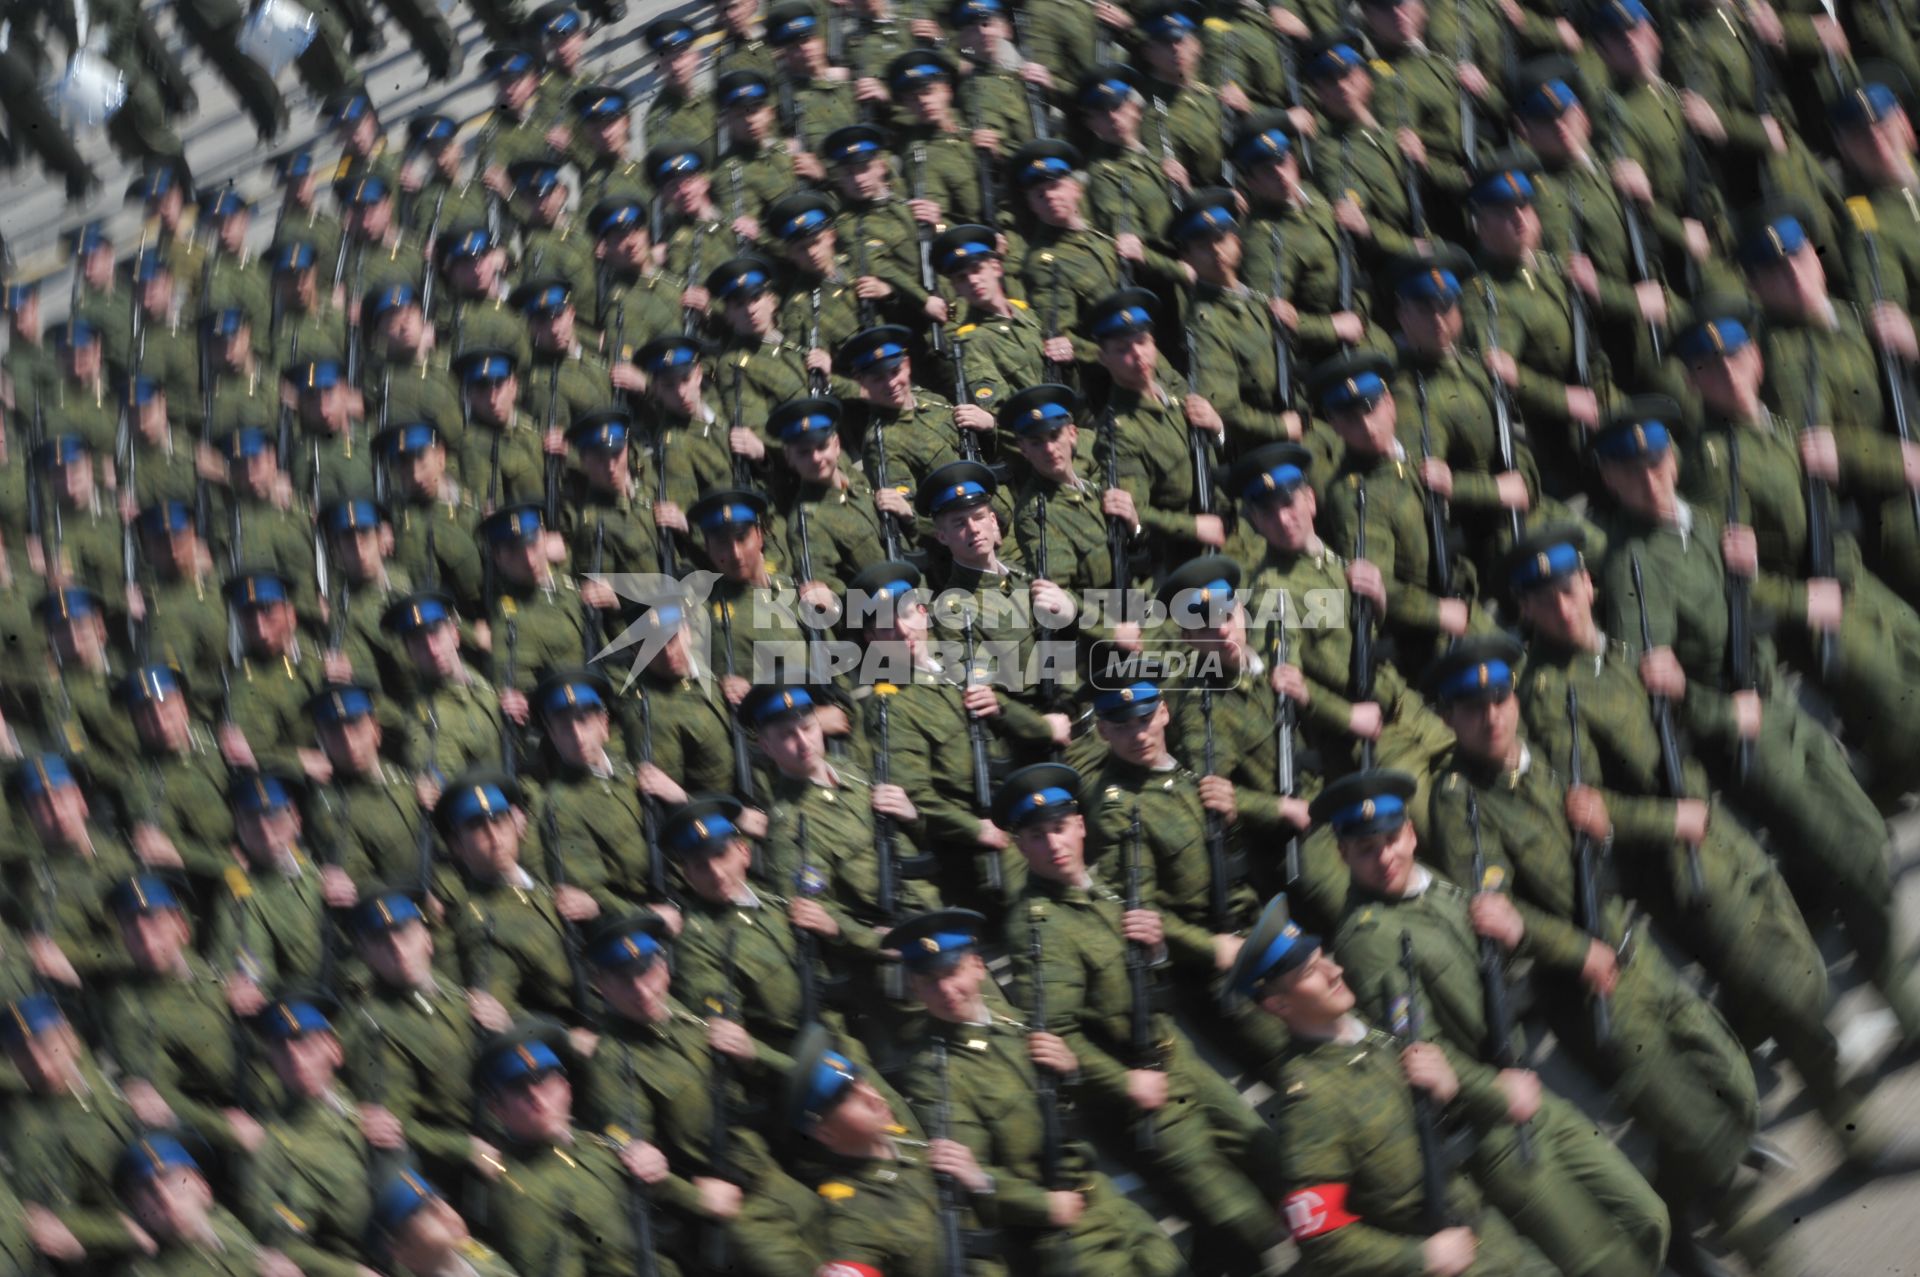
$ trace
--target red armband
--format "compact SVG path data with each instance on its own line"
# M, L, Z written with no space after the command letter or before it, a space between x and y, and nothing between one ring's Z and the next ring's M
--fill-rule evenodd
M1348 1187L1346 1183L1321 1183L1294 1191L1284 1199L1283 1208L1290 1235L1296 1241L1317 1237L1359 1222L1359 1217L1345 1210Z

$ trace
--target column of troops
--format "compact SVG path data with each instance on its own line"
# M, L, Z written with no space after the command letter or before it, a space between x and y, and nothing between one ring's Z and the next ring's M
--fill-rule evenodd
M65 323L32 281L10 281L0 501L0 703L8 783L0 818L0 1273L769 1277L1254 1274L1633 1275L1813 1271L1766 1197L1759 1083L1797 1087L1859 1170L1885 1159L1870 1067L1840 1059L1819 937L1837 934L1897 1027L1883 1070L1920 1048L1920 988L1895 914L1887 823L1920 784L1920 452L1909 432L1920 268L1914 3L1467 0L1176 4L723 0L713 32L669 16L644 27L658 93L595 82L584 59L620 12L488 5L485 118L388 118L356 82L329 98L312 142L211 190L162 155L127 194L146 214L137 243L79 226ZM1607 1107L1583 1113L1525 1066L1545 1032Z

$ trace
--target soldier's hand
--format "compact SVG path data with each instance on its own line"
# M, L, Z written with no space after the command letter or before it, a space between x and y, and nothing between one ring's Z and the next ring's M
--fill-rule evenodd
M1451 1103L1458 1093L1459 1081L1444 1052L1436 1045L1426 1042L1413 1042L1402 1051L1401 1059L1403 1072L1411 1086L1428 1092L1442 1108Z
M628 1142L620 1151L620 1161L629 1174L643 1183L658 1184L667 1178L670 1172L667 1159L662 1151L648 1142L636 1139Z
M896 488L888 486L876 490L874 494L875 507L880 511L904 519L912 519L915 514L912 506L905 493Z
M390 1150L405 1147L405 1137L400 1120L389 1110L377 1104L361 1103L358 1111L361 1134L373 1148Z
M1639 672L1643 685L1652 696L1664 696L1676 703L1685 698L1687 685L1686 674L1670 647L1660 646L1649 650L1640 657Z
M1122 931L1124 939L1155 949L1164 943L1165 935L1162 920L1158 912L1150 909L1140 908L1125 911L1122 916Z
M738 705L751 688L751 684L744 677L736 675L722 675L720 682L723 695L730 705Z
M576 1026L568 1029L566 1035L569 1046L576 1055L583 1059L590 1059L596 1054L600 1037L590 1029L580 1026Z
M1674 837L1679 841L1695 847L1701 844L1706 836L1710 822L1711 805L1702 799L1682 799L1675 802Z
M1572 286L1592 299L1599 298L1599 283L1597 270L1590 257L1582 253L1569 255L1565 260L1567 277Z
M170 837L162 830L150 822L143 822L135 827L132 837L133 849L143 865L152 868L179 869L183 864L183 859Z
M303 1270L284 1254L276 1250L264 1249L256 1252L254 1259L257 1277L304 1277Z
M719 1220L730 1220L738 1217L743 1201L743 1191L738 1185L723 1179L703 1176L694 1178L693 1183L699 1195L701 1212L708 1218Z
M922 308L923 313L938 324L945 324L951 316L951 311L946 299L934 293L928 297Z
M357 888L344 869L333 864L321 869L322 898L329 907L339 909L352 908L357 902Z
M1600 421L1599 399L1597 393L1590 388L1571 384L1564 388L1566 410L1570 419L1585 428L1591 429L1597 427Z
M1063 1038L1051 1033L1041 1031L1028 1034L1029 1055L1035 1064L1062 1076L1070 1076L1078 1072L1079 1061Z
M1349 734L1363 740L1377 741L1383 729L1384 722L1382 708L1376 701L1355 702L1350 709L1348 727Z
M1299 316L1297 308L1292 302L1284 298L1275 297L1269 299L1268 307L1273 319L1290 332L1297 332Z
M1054 745L1063 749L1072 742L1072 719L1068 714L1061 712L1050 712L1043 716L1049 730L1049 738Z
M1348 345L1355 345L1364 340L1366 333L1366 324L1364 319L1355 312L1336 312L1331 318L1331 326L1337 340Z
M1844 29L1835 19L1824 16L1813 18L1812 24L1823 48L1839 55L1846 56L1850 51L1849 39Z
M1356 558L1348 563L1346 574L1349 589L1374 603L1376 609L1384 610L1386 606L1386 596L1382 574L1377 565L1364 558Z
M1593 996L1610 997L1619 979L1618 955L1611 947L1598 940L1592 940L1580 970L1581 982Z
M681 295L681 308L703 313L709 309L711 302L711 294L704 286L693 285L685 288Z
M733 454L745 457L752 461L757 462L764 459L767 451L765 443L747 426L732 427L729 432L729 449Z
M1483 362L1493 376L1509 387L1516 386L1519 379L1518 365L1511 353L1504 350L1493 350L1483 353Z
M1723 529L1720 545L1727 574L1751 578L1757 574L1757 542L1753 527L1741 524L1729 524Z
M1186 419L1190 427L1224 437L1225 425L1218 411L1209 400L1199 394L1190 394L1184 397L1183 406Z
M1000 135L997 130L978 128L971 131L972 145L977 149L992 152L998 149L1000 141Z
M422 808L429 811L437 805L441 792L441 784L432 776L423 774L415 778L414 785L416 798Z
M235 1015L244 1019L258 1013L267 1004L264 993L250 976L240 972L235 972L227 977L224 986L225 999Z
M1238 115L1249 115L1252 110L1252 103L1244 88L1238 84L1228 83L1219 88L1218 97L1221 104Z
M1683 115L1692 131L1700 137L1717 144L1725 141L1727 134L1725 125L1711 104L1699 94L1691 90L1683 90L1680 96Z
M1002 850L1011 845L1010 836L990 820L982 820L975 838L975 846L992 852Z
M731 1058L743 1061L752 1061L756 1052L755 1045L749 1032L740 1022L722 1017L707 1019L708 1043L711 1048Z
M1307 682L1303 672L1297 665L1283 663L1275 666L1270 677L1271 686L1274 691L1301 706L1307 705L1311 699L1311 688Z
M1455 64L1456 74L1459 85L1478 100L1485 101L1490 91L1490 85L1484 73L1478 65L1470 61L1462 61Z
M1777 12L1768 0L1750 0L1743 8L1756 38L1777 48L1785 49L1785 35L1783 26Z
M1061 335L1053 335L1045 338L1043 342L1043 355L1046 360L1059 364L1071 364L1075 357L1071 338Z
M216 735L224 761L231 767L240 770L258 770L252 748L241 728L236 723L228 722L217 727Z
M583 576L579 585L579 591L582 601L593 608L604 610L619 607L618 595L606 580Z
M1614 160L1609 169L1613 183L1623 198L1642 204L1649 204L1653 201L1651 187L1647 174L1638 161L1625 157Z
M765 811L756 807L750 806L744 808L738 821L740 827L750 838L761 839L765 837L768 829L768 819Z
M1124 8L1110 0L1097 0L1093 7L1096 20L1102 25L1118 31L1132 30L1134 23L1131 14Z
M1115 624L1112 631L1112 640L1116 647L1125 652L1139 652L1142 648L1142 626L1136 621L1120 621Z
M1915 329L1911 317L1892 302L1881 302L1874 305L1870 315L1870 330L1877 345L1905 362L1912 362L1920 357L1920 344L1916 343Z
M1425 1273L1432 1277L1459 1277L1470 1269L1476 1258L1477 1240L1472 1230L1463 1226L1445 1229L1427 1238L1422 1244L1422 1257Z
M507 689L500 692L498 699L503 713L515 723L524 726L529 718L529 703L525 693L516 689Z
M1396 129L1396 144L1401 154L1410 162L1421 169L1426 167L1428 159L1425 143L1415 131L1410 128Z
M1735 715L1737 733L1742 739L1755 740L1762 730L1763 704L1758 691L1742 690L1733 693L1731 698Z
M1122 520L1123 524L1130 529L1137 529L1139 525L1136 509L1132 496L1127 490L1118 487L1105 489L1102 498L1102 514Z
M679 936L684 926L684 919L679 909L673 905L665 902L653 902L646 907L666 924L670 936Z
M896 784L878 784L873 786L871 793L871 802L873 810L901 821L912 822L918 818L918 812L904 789Z
M952 412L956 426L961 429L979 432L992 432L997 425L993 414L975 404L956 405Z
M1217 813L1230 820L1237 819L1237 801L1232 780L1214 774L1198 778L1198 790L1204 809Z
M128 613L135 621L143 621L146 617L146 609L144 601L144 593L137 584L129 584L125 592Z
M1831 578L1812 578L1806 584L1806 612L1809 629L1816 631L1835 631L1842 625L1844 606L1844 595L1840 582Z
M500 1150L489 1142L477 1136L469 1136L467 1160L470 1167L486 1181L497 1181L504 1171Z
M1469 903L1470 924L1476 935L1494 940L1505 952L1513 952L1525 937L1525 921L1510 897L1502 892L1492 891L1479 891L1472 896Z
M885 86L879 79L869 76L862 76L855 80L856 100L863 102L886 102L891 99Z
M1313 823L1310 811L1310 803L1304 799L1288 796L1282 796L1277 799L1276 813L1280 821L1294 826L1297 831L1305 832Z
M1495 1080L1506 1098L1508 1117L1516 1125L1523 1124L1533 1119L1541 1106L1542 1088L1539 1076L1531 1070L1516 1068L1500 1070Z
M792 900L789 905L789 916L794 925L804 930L829 938L837 937L840 933L839 924L825 908L813 899L801 898Z
M504 167L497 164L488 166L482 173L482 182L487 189L504 199L510 199L512 188L511 181Z
M936 46L944 40L946 34L936 20L922 18L912 20L908 26L912 35L926 47Z
M1307 107L1288 107L1286 114L1291 127L1290 131L1294 136L1310 138L1317 136L1317 122L1312 112Z
M344 652L336 649L329 649L323 656L323 674L329 684L338 685L351 683L354 679L354 671L350 660Z
M1372 230L1364 211L1351 195L1344 195L1335 203L1334 214L1336 223L1351 234L1364 238L1371 238Z
M1071 623L1077 612L1074 601L1069 593L1057 583L1037 578L1030 586L1030 595L1035 613L1045 631L1051 632L1059 631Z
M684 511L674 501L656 501L651 508L657 527L661 530L684 533L688 531L688 525Z
M469 1013L477 1024L490 1031L503 1032L511 1023L511 1016L503 1005L491 994L476 990L467 990L467 998Z
M1829 427L1821 426L1801 431L1798 442L1800 455L1804 468L1809 476L1835 484L1839 479L1839 460L1835 436Z
M257 1151L265 1141L265 1130L250 1114L238 1108L226 1108L222 1113L234 1142L247 1152Z
M571 130L561 125L556 125L545 134L545 140L554 151L565 152L572 143L572 134Z
M963 704L973 718L986 719L998 716L1001 712L1001 705L995 688L980 684L974 684L963 691Z
M568 885L554 888L554 900L556 911L568 921L579 923L598 917L601 911L599 904L590 894L580 888Z
M50 1259L66 1263L74 1263L84 1259L87 1252L69 1228L48 1209L38 1203L26 1202L23 1211L28 1238L35 1250Z
M1231 967L1237 958L1244 942L1243 937L1232 934L1215 934L1212 938L1216 971L1226 971Z
M1139 234L1128 232L1118 235L1115 239L1115 249L1120 258L1133 262L1145 262L1145 248Z
M1594 839L1604 841L1612 835L1612 826L1605 799L1598 790L1583 784L1568 787L1564 801L1565 813L1570 826L1577 832L1583 833Z
M137 1119L144 1125L150 1127L172 1127L176 1121L176 1116L170 1106L150 1081L143 1078L129 1078L122 1081L120 1089Z
M544 455L563 456L567 453L568 447L564 430L556 426L544 432L542 436L542 447Z
M1524 475L1516 471L1506 471L1495 476L1497 498L1502 508L1524 512L1531 508L1531 498Z
M737 237L755 242L760 238L761 230L758 219L751 216L743 215L732 220L730 226Z
M891 285L875 276L861 276L855 282L855 295L863 300L880 300L892 296L894 291Z
M1697 261L1705 261L1712 253L1713 249L1711 237L1704 223L1696 219L1683 219L1682 223L1684 240L1688 255Z
M825 179L826 171L824 163L816 155L796 148L791 150L796 175L817 182Z
M1213 514L1199 514L1194 517L1194 539L1200 544L1217 550L1225 546L1225 527L1223 517Z
M1437 457L1428 457L1421 462L1418 473L1422 483L1433 494L1443 499L1450 499L1453 491L1453 478L1450 466L1443 460Z
M951 1176L973 1193L984 1193L990 1190L992 1181L979 1166L972 1153L965 1145L950 1139L935 1139L930 1142L927 1151L927 1164L933 1171Z
M1183 190L1190 190L1192 183L1186 166L1177 159L1170 156L1162 159L1160 167L1163 173L1173 185Z
M1054 81L1050 71L1042 63L1032 61L1022 63L1019 72L1020 79L1043 89L1051 90L1054 86Z
M1666 292L1663 285L1657 281L1650 280L1638 282L1633 285L1638 310L1642 318L1654 326L1662 328L1667 326L1669 311Z
M1168 1076L1164 1071L1153 1069L1130 1069L1126 1075L1126 1089L1130 1103L1136 1108L1144 1112L1154 1112L1164 1107L1168 1099Z

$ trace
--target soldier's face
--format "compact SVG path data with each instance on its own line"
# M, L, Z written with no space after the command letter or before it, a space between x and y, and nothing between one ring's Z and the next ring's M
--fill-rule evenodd
M298 840L301 824L297 808L289 804L278 808L244 811L235 814L236 836L251 860L264 864L283 851L294 847Z
M450 678L458 667L458 630L453 622L447 621L430 627L408 631L405 640L408 655L418 669L439 679Z
M824 732L815 714L805 713L789 715L768 724L760 730L759 737L762 748L774 764L784 775L795 778L807 776L825 755Z
M903 359L892 366L861 373L857 378L867 399L889 406L904 407L911 397L911 359Z
M1249 193L1260 203L1278 205L1287 203L1299 182L1298 161L1290 154L1281 161L1256 164L1243 170L1241 175Z
M344 1058L342 1047L334 1034L321 1032L306 1034L275 1043L269 1053L273 1067L283 1086L294 1095L311 1099L325 1094L331 1087Z
M242 491L258 497L271 495L280 474L277 457L273 451L265 448L249 457L244 458L235 477Z
M527 1084L504 1087L493 1093L490 1104L506 1130L515 1139L531 1143L539 1142L556 1143L568 1138L571 1124L571 1086L565 1074L550 1071Z
M386 524L372 528L364 528L332 533L329 538L329 551L336 569L344 571L352 582L363 583L378 575L385 554L392 549L392 532Z
M221 250L228 255L238 257L244 254L251 223L251 214L244 209L230 214L219 221L217 236Z
M1238 235L1228 234L1192 242L1183 256L1202 277L1212 281L1219 281L1238 269L1242 262L1244 254L1243 243Z
M378 719L372 714L362 714L336 723L328 723L321 726L318 735L322 748L335 766L357 775L364 775L373 771L378 759L381 731Z
M444 447L437 444L408 454L403 458L399 468L399 473L414 493L437 493L444 475L446 466L446 453Z
M1842 157L1854 169L1875 180L1906 183L1912 170L1915 136L1910 119L1902 108L1870 126L1856 126L1838 131L1836 135Z
M145 745L167 752L181 752L188 746L190 739L190 714L185 698L178 695L169 695L164 699L149 699L139 703L132 709L132 717L137 732Z
M94 249L83 260L83 270L86 282L89 287L98 290L104 290L111 286L114 273L114 255L111 245L103 245Z
M424 320L422 312L417 305L406 305L393 308L385 313L381 320L381 332L384 339L390 346L411 350L418 346L424 333Z
M846 163L835 164L833 174L837 185L847 196L864 201L877 200L887 193L891 179L891 168L884 153L875 152Z
M275 603L267 605L242 608L240 614L243 635L250 649L263 654L282 651L287 647L293 635L296 619L295 609L288 603Z
M1817 252L1810 244L1785 259L1750 272L1751 285L1769 312L1798 317L1808 317L1823 314L1829 302L1825 272Z
M290 303L303 310L312 308L317 294L316 274L314 270L284 271L273 277L278 298L284 303Z
M1081 183L1071 177L1060 177L1025 188L1025 196L1030 211L1048 225L1063 227L1073 224L1079 217L1082 193Z
M674 679L690 677L693 667L691 643L687 630L683 627L674 632L662 646L649 667L653 671Z
M1158 360L1157 342L1149 331L1102 339L1099 345L1099 361L1112 378L1126 389L1137 391L1143 390L1153 382Z
M1078 813L1066 813L1049 819L1029 822L1015 831L1015 841L1032 874L1051 881L1076 884L1085 876L1085 819Z
M1495 762L1510 758L1517 744L1519 706L1517 698L1509 691L1479 698L1459 701L1449 706L1445 716L1461 747L1470 757Z
M595 490L604 492L623 491L631 476L628 447L623 443L619 449L611 451L599 448L584 450L578 454L581 470L588 482Z
M1624 77L1638 79L1653 79L1659 72L1662 49L1661 39L1651 22L1641 22L1623 31L1604 34L1597 40L1598 50L1609 71Z
M156 441L163 437L168 426L167 408L164 395L157 391L146 403L137 405L134 410L138 428L142 437L151 441Z
M752 849L745 839L730 839L721 850L709 856L690 856L681 861L683 875L697 895L713 904L734 900L744 887L752 859Z
M524 815L516 808L505 813L468 822L459 826L455 837L456 851L469 871L483 880L497 879L511 872L519 863L520 844Z
M348 225L349 233L362 240L369 241L378 240L386 234L392 223L393 201L388 196L376 200L355 205L349 210Z
M190 928L183 913L172 908L124 914L119 917L122 938L129 955L143 971L158 973L173 971L190 938Z
M642 1023L661 1023L669 1019L671 971L667 963L657 957L643 966L633 966L614 971L599 970L594 976L594 986L619 1014L629 1020Z
M1652 465L1629 462L1602 462L1599 467L1603 483L1616 500L1635 514L1650 518L1663 518L1670 514L1675 504L1674 493L1677 482L1677 460L1670 448Z
M1417 840L1412 824L1408 821L1392 832L1360 838L1343 838L1338 841L1340 854L1356 881L1372 892L1390 899L1398 899L1404 896L1412 881Z
M851 1084L845 1098L811 1128L813 1137L830 1149L847 1150L870 1147L873 1142L888 1134L895 1125L894 1116L885 1098L866 1080L858 1079Z
M1432 354L1449 349L1459 341L1464 329L1464 313L1457 301L1443 304L1402 299L1397 302L1396 313L1402 331L1408 342L1417 352Z
M978 1007L980 985L986 974L985 966L976 954L967 954L945 972L912 972L909 976L909 990L934 1018L946 1023L963 1023L969 1021Z
M1147 41L1143 46L1149 68L1156 77L1171 82L1186 81L1197 70L1203 49L1199 40L1191 36L1184 35L1173 39L1156 39Z
M1516 259L1537 248L1540 242L1541 230L1538 214L1530 203L1480 205L1474 211L1473 222L1481 243L1491 255L1504 259Z
M750 30L758 13L759 0L728 0L722 11L723 20L730 31L739 34L745 34Z
M197 1240L207 1234L209 1209L213 1200L211 1190L205 1179L193 1168L181 1166L167 1168L140 1183L129 1192L128 1200L140 1224L149 1232L167 1240Z
M782 443L782 454L787 463L797 476L808 482L823 483L830 479L837 467L841 453L841 445L837 433L830 431L821 434L805 436L801 441Z
M37 1094L53 1094L63 1089L81 1052L79 1039L70 1026L63 1021L59 1025L46 1029L8 1047L7 1054L23 1078Z
M778 55L781 66L791 75L807 76L826 66L826 51L824 39L816 36L802 39L780 49Z
M143 310L150 315L165 315L170 308L173 294L172 277L168 272L160 271L147 280L140 288L141 303Z
M700 53L697 45L689 43L673 51L662 63L666 79L677 89L682 89L693 83L700 64Z
M574 339L576 316L573 306L569 304L552 310L537 311L530 318L530 335L535 348L547 351L565 351L571 348Z
M920 82L909 91L908 104L923 119L943 118L950 110L953 99L953 86L944 77L935 77Z
M1004 263L997 258L988 256L977 259L950 277L963 298L978 303L996 302L1004 293Z
M1371 75L1365 68L1355 67L1338 76L1326 75L1315 78L1311 83L1312 92L1326 113L1341 121L1353 119L1370 106L1373 87Z
M1398 4L1374 0L1361 6L1369 30L1378 38L1396 44L1411 43L1423 39L1428 16L1426 6L1416 0L1403 0Z
M1002 538L997 516L990 504L982 504L966 510L938 515L932 522L935 539L950 550L956 560L970 567L982 567L988 565Z
M91 454L85 454L58 467L57 479L59 493L66 505L77 506L84 503L92 496L94 489L94 463Z
M68 663L92 668L97 666L100 653L104 651L106 634L104 618L97 613L81 618L72 618L54 625L51 630L52 641L58 646L62 659Z
M1103 141L1113 144L1127 144L1138 137L1144 105L1138 95L1132 95L1111 107L1091 107L1084 112L1084 117L1091 132Z
M671 412L683 418L690 418L699 409L704 376L700 364L689 364L653 373L648 382L648 393Z
M728 528L707 533L704 543L715 568L731 581L747 582L756 579L764 562L764 536L759 526L755 524Z
M1396 438L1397 411L1390 391L1365 407L1346 408L1329 413L1329 420L1348 447L1368 455L1385 455L1391 452Z
M772 330L777 299L771 291L760 290L743 297L728 298L725 308L725 317L730 327L742 334L763 335Z
M1305 965L1290 975L1271 983L1261 997L1259 1004L1263 1009L1293 1026L1316 1026L1328 1024L1351 1012L1356 1004L1354 994L1344 981L1344 970L1323 950L1317 950Z
M1549 640L1566 646L1585 647L1595 628L1592 613L1594 589L1591 577L1585 570L1579 570L1558 582L1528 591L1520 599L1519 611L1524 624Z
M789 258L816 274L824 276L832 272L837 252L837 238L831 229L823 229L817 233L797 242L790 242L788 250Z
M1764 380L1764 362L1757 343L1750 343L1730 355L1709 357L1687 365L1689 382L1710 409L1736 415L1744 414L1757 399Z
M700 213L707 207L710 191L710 179L703 173L693 173L676 177L668 182L667 197L676 211L691 215Z
M1163 701L1156 705L1152 713L1144 716L1118 721L1103 719L1097 720L1099 734L1113 752L1125 761L1138 766L1150 766L1159 763L1166 756L1165 733L1170 713Z
M1077 425L1070 423L1060 429L1044 435L1020 435L1017 439L1017 446L1022 456L1037 473L1056 482L1063 482L1071 477L1077 439Z
M410 1216L399 1233L391 1239L391 1250L395 1263L407 1272L424 1273L444 1271L448 1266L448 1258L469 1240L470 1234L464 1220L445 1199L434 1198Z
M99 374L102 366L102 345L96 340L67 348L67 364L72 377L81 381L91 380Z
M549 739L567 764L574 767L588 767L599 763L609 736L609 716L603 711L588 710L551 713L546 716Z
M605 245L605 260L611 265L627 269L642 269L648 264L652 247L648 230L644 222L637 222L610 235L603 241Z
M229 371L239 370L251 355L250 327L243 323L234 333L215 339L214 344L217 358L222 368Z
M508 110L518 113L534 96L539 81L532 72L501 80L499 87L499 100Z
M435 947L431 931L423 922L411 921L402 926L361 937L358 950L368 965L383 982L398 988L414 988L426 984L433 974L432 963Z
M729 131L738 137L744 137L761 144L774 133L776 113L774 107L764 100L755 100L726 108L724 115Z
M1583 107L1575 106L1548 120L1519 117L1517 131L1526 143L1546 159L1560 160L1587 153L1591 135L1591 121Z
M1199 626L1185 632L1186 641L1201 654L1217 655L1229 671L1238 671L1245 648L1245 618L1240 608L1235 605L1230 607L1218 619L1218 624Z
M624 157L631 135L631 118L624 113L594 120L583 126L581 131L597 153Z

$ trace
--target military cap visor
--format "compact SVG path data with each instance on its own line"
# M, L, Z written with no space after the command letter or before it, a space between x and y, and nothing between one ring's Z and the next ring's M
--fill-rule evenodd
M1261 447L1242 457L1229 472L1227 483L1230 490L1244 503L1256 505L1279 501L1290 501L1295 493L1306 484L1312 456L1304 447L1288 442L1275 442Z
M972 910L952 908L928 912L906 919L888 932L886 944L899 953L902 964L913 974L934 975L950 971L978 949L979 939L986 925L986 917Z
M746 837L738 822L745 808L738 800L722 795L706 795L694 797L667 816L660 829L660 840L670 853L681 858L710 856L718 853L735 840Z
M687 513L688 520L704 533L717 535L730 531L759 525L766 514L768 507L767 498L757 491L742 489L726 489L704 494Z
M4 1015L0 1015L0 1042L10 1046L22 1043L67 1023L67 1018L58 1001L49 994L37 993L22 997L7 1004Z
M1402 771L1376 769L1351 774L1327 786L1310 806L1310 815L1315 822L1329 825L1337 838L1364 838L1392 832L1404 825L1411 816L1410 806L1417 787L1413 777Z
M1097 716L1106 722L1121 723L1151 715L1162 703L1162 692L1157 684L1143 680L1098 692L1094 699L1094 709Z
M997 424L1018 438L1034 438L1049 436L1074 423L1074 415L1079 405L1079 396L1072 388L1057 384L1044 384L1023 389L1002 402L997 415Z
M1084 779L1077 770L1064 764L1042 763L1021 768L1009 775L994 794L992 812L994 824L1010 831L1079 811Z
M1270 983L1304 967L1321 947L1320 938L1303 932L1291 921L1285 896L1281 894L1268 904L1259 920L1248 934L1235 961L1227 973L1223 991L1227 1002L1260 997Z
M1449 650L1430 664L1421 681L1430 698L1444 706L1462 702L1500 700L1511 693L1522 650L1518 644L1503 635L1489 635L1457 640Z
M998 493L998 483L991 469L982 463L957 460L936 468L922 480L915 502L918 513L932 518L989 504Z

